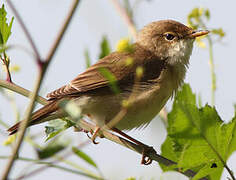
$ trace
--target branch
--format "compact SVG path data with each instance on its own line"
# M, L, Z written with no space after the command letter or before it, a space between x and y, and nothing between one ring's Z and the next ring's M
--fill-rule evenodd
M14 147L12 155L7 164L2 177L3 180L7 179L8 176L13 166L16 155L18 152L21 146L24 137L28 122L30 118L35 105L35 101L41 85L41 83L43 79L48 66L53 57L55 52L56 52L57 48L60 43L63 36L70 22L75 11L77 6L78 6L79 0L74 0L74 3L71 10L70 10L65 22L58 36L58 37L53 45L51 51L50 49L49 54L46 59L45 63L42 63L40 55L37 53L37 49L32 40L30 35L27 30L21 18L13 5L10 0L7 1L18 19L22 27L27 35L28 39L30 39L31 44L36 54L37 58L37 62L40 66L43 65L42 68L39 69L39 73L36 82L33 92L30 96L30 102L26 111L24 120L22 122L19 133L18 139L16 143L16 146Z
M134 151L142 155L143 149L142 147L131 142L125 139L115 135L110 132L104 129L102 133L106 139L110 139L109 140L121 145ZM147 154L151 159L155 161L165 165L165 166L169 166L176 165L177 163L162 156L156 153L152 153L154 152ZM28 97L27 94L28 96L31 92L25 89L22 91L23 88L19 87L19 86L8 83L6 83L6 86L4 83L4 87L15 92ZM93 130L95 130L96 126L81 119L78 125L85 129L89 131L92 129ZM197 173L191 170L187 170L183 172L182 171L180 172L179 169L177 169L175 170L179 172L183 174L184 174L189 177L195 177L193 176ZM40 103L44 105L46 100L43 98L42 97L43 101L37 101ZM200 180L208 180L207 178L203 178ZM2 86L2 81L0 81L0 86ZM11 87L14 86L14 88Z
M2 60L3 64L5 67L7 76L6 81L10 82L11 84L12 82L11 74L9 68L10 61L5 52L4 50L3 57L1 55L0 58Z
M26 97L29 97L31 92L27 90L26 89L19 86L15 84L11 83L8 82L4 80L0 80L0 86L4 88L6 88L12 91L17 92L17 93L22 95ZM40 96L37 96L36 101L43 105L45 105L49 102L46 99Z
M87 177L89 177L93 179L100 179L100 180L102 179L94 175L87 174L83 172L77 171L79 170L74 170L69 168L58 165L56 165L51 162L47 162L33 159L24 157L18 157L17 160L32 162L38 164L43 164L47 166L45 167L52 167L63 170L69 172L80 175ZM8 159L11 157L7 156L0 156L0 159ZM22 176L18 178L16 179L24 179L25 177L26 176ZM28 176L30 176L33 174L28 174ZM37 169L36 171L32 171L35 173L36 173ZM39 168L38 170L40 170Z

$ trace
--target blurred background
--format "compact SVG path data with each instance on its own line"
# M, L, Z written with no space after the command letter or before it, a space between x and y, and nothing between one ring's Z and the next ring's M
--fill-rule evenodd
M235 68L236 62L234 57L236 36L235 32L236 26L234 21L236 1L231 0L227 1L201 0L194 1L186 0L173 1L171 0L139 0L135 1L131 0L130 2L133 9L133 15L135 24L138 30L150 22L165 19L173 19L186 24L188 15L194 7L210 8L211 17L207 25L210 29L222 27L227 34L220 42L214 43L213 48L217 85L215 106L221 117L227 122L233 117L236 98L235 94L236 90L235 78L236 74ZM100 44L105 34L114 51L118 41L122 38L131 37L126 24L113 5L111 0L87 0L81 1L70 26L48 70L39 95L45 96L49 92L66 84L76 76L85 70L86 66L84 53L87 48L93 64L97 61L100 51ZM141 155L138 154L105 139L98 139L99 145L88 144L82 150L92 157L95 162L106 179L118 180L127 178L132 176L143 180L154 179L188 179L184 176L177 173L163 173L155 161L149 166L140 165ZM42 56L46 57L47 53L51 46L63 22L65 16L72 2L67 0L35 0L33 1L15 1L13 2L21 15L37 46ZM190 64L185 81L189 83L196 94L201 96L203 104L207 103L211 105L211 78L209 64L209 52L207 48L200 48L195 45L190 62ZM18 48L7 51L13 65L20 65L20 71L12 74L13 82L27 89L32 90L38 72L35 61L30 55ZM162 143L165 139L166 131L162 121L157 116L146 129L129 131L129 134L142 142L152 146L160 153L160 148ZM27 179L44 179L55 178L58 180L65 178L87 180L89 178L47 167L48 169L40 172L36 175L30 177ZM10 125L14 124L16 118L16 114L8 100L0 93L0 119ZM31 49L27 40L17 20L18 19L14 19L11 36L8 43L22 46L28 49ZM74 132L70 127L61 138L63 142L70 141L75 146L87 140L86 134ZM37 169L41 165L35 165L18 160L15 164L12 177L15 177L29 170ZM12 92L11 94L15 98L16 108L19 110L21 118L27 106L28 99ZM32 127L30 133L41 135L36 141L43 146L46 138L44 131L45 124ZM7 136L5 129L1 126L0 145L0 155L10 155L11 151L10 147L3 146L3 142L6 140ZM29 144L24 143L21 150L20 155L24 157L35 157L36 154ZM86 163L75 156L70 156L68 159L75 162L81 166L96 172L95 170ZM234 153L227 163L231 167L236 167L236 156ZM4 0L0 4L4 3L10 19L14 15L8 7ZM1 79L5 79L5 73L1 67L0 71ZM6 160L0 159L0 167L4 167ZM167 109L171 110L171 100L167 104ZM225 171L221 179L226 179L227 175Z

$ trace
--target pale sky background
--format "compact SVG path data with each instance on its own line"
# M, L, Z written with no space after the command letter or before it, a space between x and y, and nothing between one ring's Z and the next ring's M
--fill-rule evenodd
M149 2L141 1L134 13L135 19L138 29L153 21L164 19L173 19L186 24L187 18L187 14L195 7L200 7L209 8L211 13L211 19L208 25L210 29L221 27L226 31L226 36L221 43L214 44L214 56L216 68L217 79L216 108L221 116L225 121L229 121L234 115L234 110L233 105L236 101L235 91L236 93L235 74L236 61L234 57L236 36L235 31L236 27L235 22L236 12L235 14L236 1L232 0L221 1L211 0L180 0L176 1L170 0L153 0ZM99 44L103 35L106 34L114 50L117 41L121 38L128 36L127 26L121 18L109 0L85 0L80 3L75 16L56 54L44 80L41 95L45 96L47 92L51 91L67 83L85 69L84 50L88 47L93 62L96 62L99 52ZM141 156L138 154L109 141L104 139L98 139L99 145L89 145L82 149L93 158L107 179L117 180L121 180L131 176L140 177L147 180L153 177L158 180L162 176L166 179L188 179L181 175L164 175L155 161L151 166L144 166L140 165ZM14 3L23 18L39 49L42 56L45 57L63 21L67 11L72 1L66 0L35 0L31 1L21 0L15 0ZM204 104L210 103L211 85L210 71L208 62L209 56L207 49L200 49L195 47L191 58L190 65L186 78L186 82L189 82L194 92L201 95ZM37 69L35 61L23 51L19 49L15 49L8 52L13 65L17 64L21 66L21 72L17 73L12 76L14 82L19 85L28 89L32 89L37 73ZM162 142L165 140L166 131L162 123L157 117L146 129L133 131L129 134L141 141L153 146L159 153ZM81 177L51 168L35 176L28 178L33 180L54 178L61 180L65 178L87 180L88 178ZM12 35L8 43L24 46L30 49L28 42L19 25L15 18L13 25ZM14 114L8 102L4 97L0 95L0 118L9 124L13 124L15 120ZM74 140L75 145L87 139L87 135L74 133L72 129L68 129L65 135L65 139L70 138ZM23 113L26 108L28 99L16 94L17 105ZM26 143L21 150L20 155L26 157L35 156L34 152ZM1 145L6 137L0 135L0 155L10 154L10 149ZM13 178L20 174L20 170L25 166L29 168L26 164L18 161L14 169ZM233 168L236 175L236 153L228 160L228 165ZM44 131L45 124L30 129L35 132ZM86 164L74 156L69 160L76 161L86 168ZM0 160L0 174L6 161ZM42 145L45 139L45 135L39 141ZM226 179L228 175L225 171L222 179ZM8 7L9 17L13 15ZM1 69L1 76L4 74ZM0 130L5 131L1 126Z

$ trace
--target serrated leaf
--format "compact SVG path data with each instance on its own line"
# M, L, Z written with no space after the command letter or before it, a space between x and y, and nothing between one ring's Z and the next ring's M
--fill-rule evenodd
M7 17L6 19L7 11L6 13L5 9L3 4L2 7L0 9L0 44L2 45L6 44L6 43L8 39L11 34L11 31L13 20L14 19L13 16L9 24L7 22Z
M40 159L44 159L49 158L61 151L66 148L66 146L61 144L58 144L54 145L49 145L44 148L39 150L40 149L36 150L39 160Z
M206 105L202 108L197 108L195 94L192 93L190 86L185 84L182 89L177 94L174 101L172 111L168 115L168 134L166 139L162 146L162 155L176 162L178 167L184 170L188 169L192 169L197 172L196 179L209 175L210 178L215 180L220 179L224 165L222 161L226 162L229 157L236 149L236 136L235 138L236 130L236 117L231 122L226 124L222 121L215 108ZM171 170L162 165L163 170Z
M117 84L117 80L115 76L106 68L100 68L99 71L101 74L103 76L108 80L109 84L110 87L115 94L117 94L121 91L120 90Z
M106 36L103 36L103 38L100 45L100 50L99 59L100 59L108 55L109 53L110 55L111 49L109 43Z
M75 147L72 147L72 151L79 157L85 161L89 164L96 168L97 168L97 167L96 163L92 160L92 158L82 151Z

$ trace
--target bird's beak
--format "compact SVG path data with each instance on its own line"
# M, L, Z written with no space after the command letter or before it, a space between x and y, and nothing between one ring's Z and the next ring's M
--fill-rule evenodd
M194 30L194 32L193 30L191 34L189 34L189 38L194 38L199 37L205 35L206 35L211 31L205 30Z

